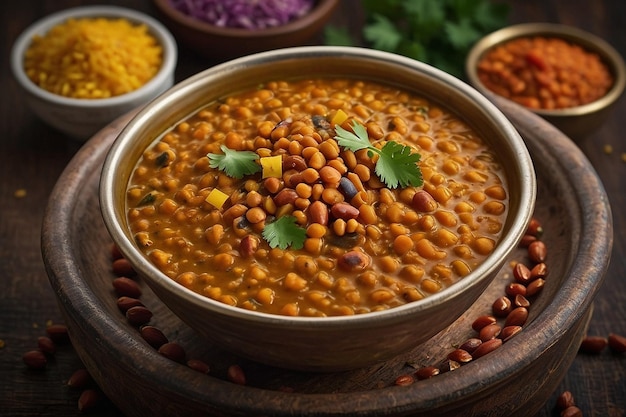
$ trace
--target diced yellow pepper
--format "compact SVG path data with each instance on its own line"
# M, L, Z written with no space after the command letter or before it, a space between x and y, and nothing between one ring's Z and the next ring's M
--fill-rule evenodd
M347 121L348 116L343 110L339 109L335 114L332 119L331 122L332 125L341 125L346 119Z
M282 155L278 155L274 156L264 157L260 158L260 162L263 170L262 177L267 178L273 177L278 178L282 177Z
M215 207L219 209L221 208L229 197L226 193L223 192L216 188L214 188L209 194L206 198L205 201L211 204Z

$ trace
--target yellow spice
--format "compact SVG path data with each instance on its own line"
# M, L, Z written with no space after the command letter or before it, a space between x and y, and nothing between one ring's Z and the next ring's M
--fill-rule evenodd
M63 96L77 98L104 98L116 96L135 90L150 80L159 70L162 60L162 48L156 39L148 33L148 28L144 25L135 25L125 19L83 18L70 20L54 27L44 36L35 36L25 54L24 67L29 78L43 89Z

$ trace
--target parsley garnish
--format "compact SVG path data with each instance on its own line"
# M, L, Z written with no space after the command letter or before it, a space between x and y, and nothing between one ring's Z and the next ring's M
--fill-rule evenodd
M413 186L421 186L423 182L421 171L417 163L421 157L419 153L411 153L411 148L400 144L394 141L389 141L380 149L372 145L367 134L366 128L353 120L353 133L344 129L340 126L336 126L335 130L337 134L335 137L339 145L355 152L363 149L367 149L370 156L376 154L379 156L375 166L375 172L381 180L390 188Z
M266 224L262 233L263 238L267 241L270 247L274 248L278 247L283 250L290 246L295 250L301 249L303 247L306 236L306 230L303 228L297 225L295 216L288 215L287 216L283 216L270 223Z
M461 78L465 75L464 68L465 58L472 45L481 37L506 25L510 6L504 3L485 0L462 1L456 0L412 0L408 1L394 0L363 0L366 20L362 33L362 37L367 46L380 50L392 52L425 62ZM358 40L350 37L346 31L328 25L324 32L326 44L347 46L359 44Z
M210 167L222 170L230 177L240 179L246 175L250 175L260 171L261 169L260 165L256 162L259 158L257 153L249 151L236 151L230 149L224 145L221 145L220 148L224 154L216 154L212 153L206 154L210 161Z

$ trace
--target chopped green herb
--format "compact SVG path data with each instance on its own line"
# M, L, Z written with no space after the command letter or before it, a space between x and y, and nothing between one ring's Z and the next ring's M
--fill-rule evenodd
M390 188L413 186L421 186L423 182L421 171L417 163L421 158L420 154L411 152L411 148L400 144L394 141L389 141L380 149L372 145L367 134L366 128L362 125L354 121L352 125L354 133L346 130L340 126L336 126L335 130L337 134L335 137L339 145L355 152L366 148L371 156L377 153L378 157L375 166L375 171L379 178Z
M274 248L278 247L283 250L290 246L293 249L297 250L303 247L306 236L306 230L298 225L294 216L288 215L287 216L283 216L270 223L266 224L262 233L263 238L267 241L270 247Z
M206 154L210 161L210 167L219 169L225 172L230 177L240 179L246 175L250 175L258 172L261 170L261 166L256 162L260 157L254 152L248 151L238 151L230 149L224 145L219 146L224 154L216 154L212 153Z
M156 199L156 195L153 193L151 192L147 194L138 202L137 207L144 206L153 203Z
M377 49L395 53L428 63L461 78L465 75L464 68L465 58L471 47L480 37L506 25L510 6L504 2L487 0L362 0L366 18L362 33L365 45ZM359 45L359 41L348 36L346 28L337 28L330 25L325 28L325 42L330 45Z

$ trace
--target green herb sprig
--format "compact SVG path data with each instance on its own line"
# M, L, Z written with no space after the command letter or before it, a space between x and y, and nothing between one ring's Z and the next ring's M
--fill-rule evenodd
M280 217L273 221L265 225L262 234L263 238L267 241L270 247L274 248L278 247L283 250L289 247L295 250L301 249L303 246L306 239L306 230L298 225L294 216L286 215Z
M355 152L366 148L370 157L377 153L378 158L375 164L375 172L381 180L387 187L392 188L412 186L421 186L423 182L422 174L418 164L421 157L419 153L412 153L410 147L402 145L393 141L388 142L380 149L374 146L370 141L365 127L354 120L352 125L353 133L339 126L335 127L336 134L335 138L339 145Z
M504 3L497 3L490 0L362 0L366 16L366 23L362 31L364 42L375 49L392 52L425 62L461 78L464 77L464 60L472 45L483 36L506 25L510 6ZM329 26L325 31L325 40L326 44L347 46L357 44L344 29Z
M221 145L220 148L224 154L216 154L212 153L206 154L210 161L210 167L222 170L230 177L240 179L247 175L252 175L262 170L261 166L256 162L259 158L257 153L250 151L240 151L232 150L224 145Z

